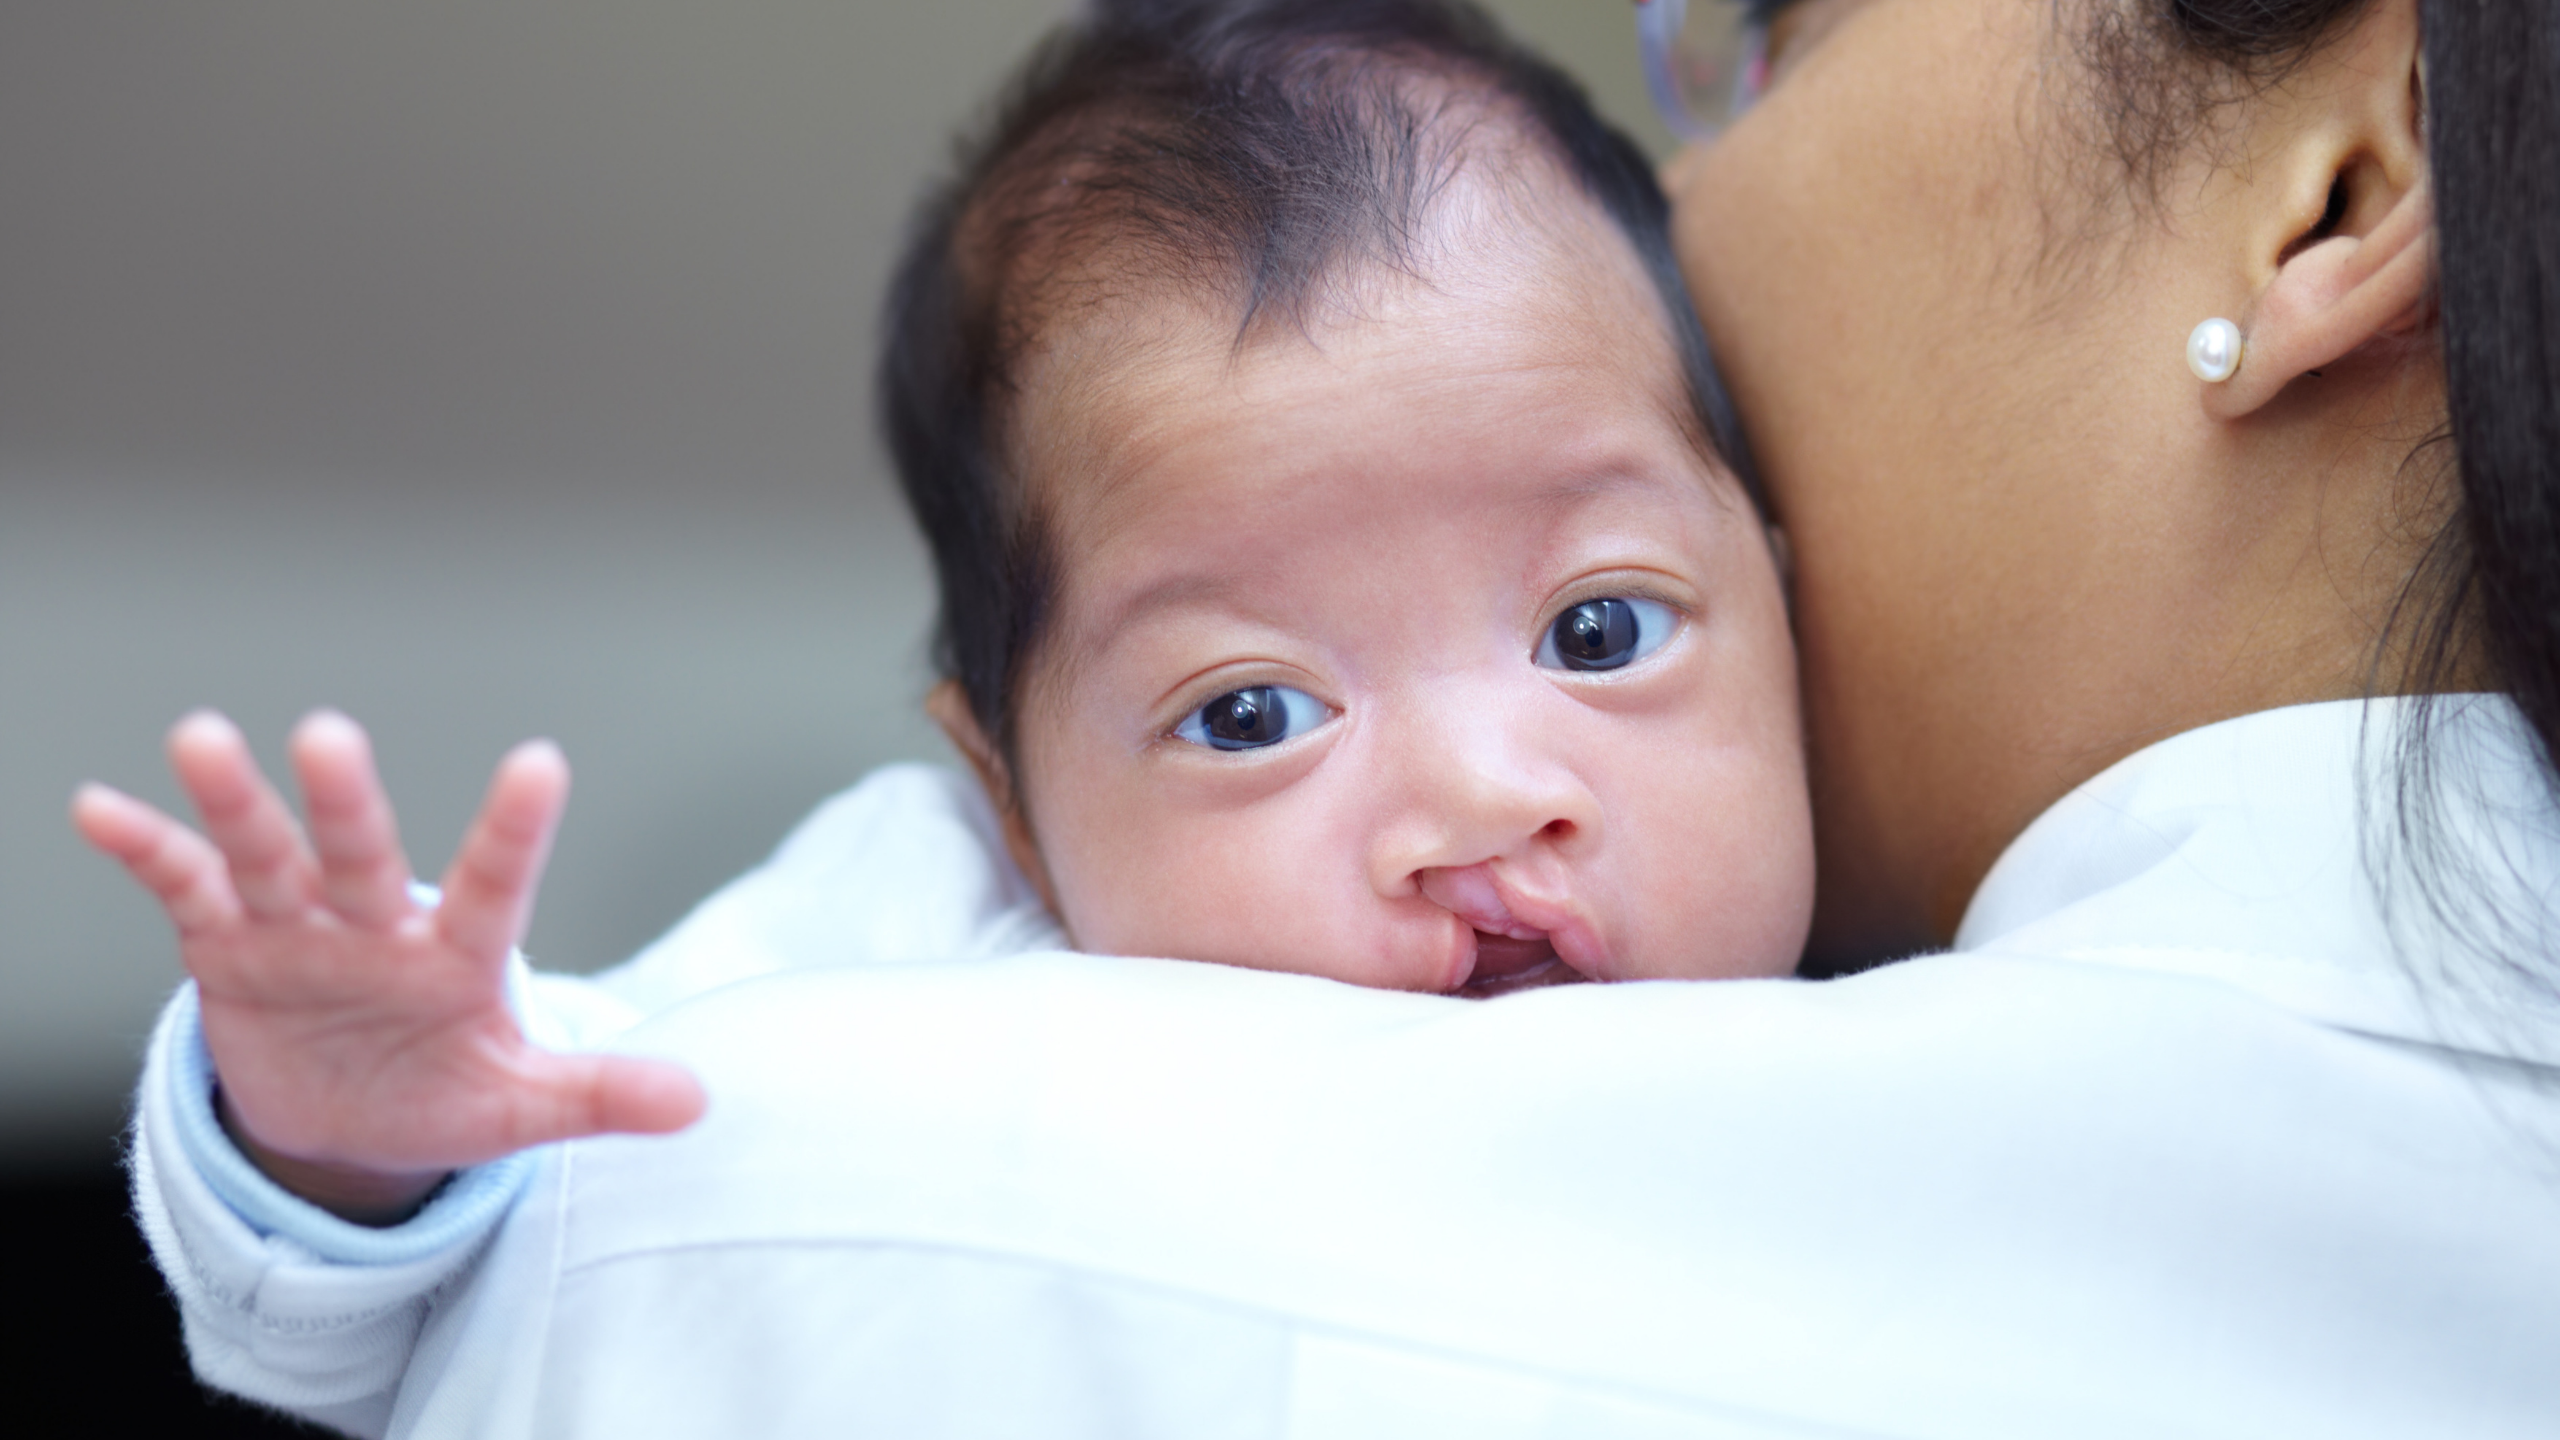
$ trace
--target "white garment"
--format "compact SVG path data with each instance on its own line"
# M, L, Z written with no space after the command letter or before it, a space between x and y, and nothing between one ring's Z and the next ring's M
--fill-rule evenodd
M636 965L677 1000L615 1043L693 1064L714 1096L709 1118L680 1137L583 1141L542 1152L485 1253L460 1239L402 1264L337 1264L224 1208L171 1138L177 1068L155 1044L137 1149L141 1207L209 1377L360 1431L431 1435L1552 1436L2550 1435L2560 1424L2560 1188L2560 1017L2486 981L2422 1002L2392 948L2450 966L2459 952L2421 905L2376 906L2359 847L2361 706L2276 710L2175 737L2121 763L2037 820L1993 869L1953 953L1843 981L1573 986L1475 1004L1188 964L1053 955L846 969L876 918L857 906L813 927L758 919L817 864L910 905L939 898L884 821L832 851L826 814ZM2476 701L2446 727L2453 839L2546 944L2560 927L2560 831L2511 706ZM979 852L956 867L982 901L936 953L995 954L1032 924L979 816ZM710 990L736 953L759 979Z

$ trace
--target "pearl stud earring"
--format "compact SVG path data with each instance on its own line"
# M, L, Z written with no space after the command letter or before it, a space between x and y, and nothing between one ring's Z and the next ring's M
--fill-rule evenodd
M2217 317L2202 322L2191 332L2186 345L2186 363L2198 379L2209 384L2226 381L2237 371L2242 360L2244 341L2239 327L2230 320Z

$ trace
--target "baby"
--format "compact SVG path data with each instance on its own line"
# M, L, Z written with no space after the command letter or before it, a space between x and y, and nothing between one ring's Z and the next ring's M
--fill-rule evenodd
M1004 811L1012 850L1081 949L1309 971L1367 985L1474 994L1555 980L1784 974L1802 942L1811 875L1790 642L1766 533L1716 445L1718 405L1649 174L1566 86L1459 15L1433 7L1270 7L1096 33L1035 60L1011 111L917 236L894 298L885 399L903 482L933 544L942 583L941 686L932 708Z
M1641 158L1560 78L1465 9L1410 3L1107 7L1036 56L986 142L923 214L891 295L883 399L902 482L934 550L942 592L933 711L986 788L1012 855L1078 949L1305 972L1372 986L1480 997L1563 981L1785 975L1808 925L1813 868L1790 639L1770 534L1728 456L1732 431L1666 242L1664 205ZM703 1100L682 1072L636 1059L535 1051L518 1034L501 982L566 787L558 754L538 745L511 754L433 909L417 906L360 731L324 715L296 735L310 830L302 834L223 721L182 721L171 750L211 841L111 791L83 791L78 823L162 899L181 932L232 1137L287 1187L356 1219L397 1220L449 1169L562 1135L687 1124Z

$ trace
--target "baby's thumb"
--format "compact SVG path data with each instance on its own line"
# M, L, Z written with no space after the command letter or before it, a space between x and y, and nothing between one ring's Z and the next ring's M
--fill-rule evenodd
M673 1062L616 1055L549 1056L559 1069L552 1078L559 1105L545 1134L531 1143L609 1133L661 1134L683 1129L698 1120L707 1108L707 1094L698 1079L687 1069Z
M598 1131L653 1134L673 1132L690 1126L705 1113L709 1097L699 1080L687 1068L670 1061L620 1056L601 1056L598 1082Z

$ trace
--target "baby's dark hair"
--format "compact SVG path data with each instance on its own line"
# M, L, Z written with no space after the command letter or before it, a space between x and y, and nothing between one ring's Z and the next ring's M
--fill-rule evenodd
M1035 504L1009 470L1005 426L1021 362L1060 309L1155 288L1233 303L1239 345L1271 323L1303 325L1328 288L1356 265L1409 266L1423 215L1475 121L1491 118L1540 151L1626 236L1660 298L1702 440L1760 502L1734 419L1671 252L1667 204L1641 151L1598 117L1575 82L1508 39L1484 13L1463 0L1104 0L1048 38L1009 84L987 132L962 146L957 172L920 204L887 298L878 401L902 487L934 554L941 602L932 655L939 673L957 683L978 726L1010 766L1020 685L1042 633L1059 572Z

